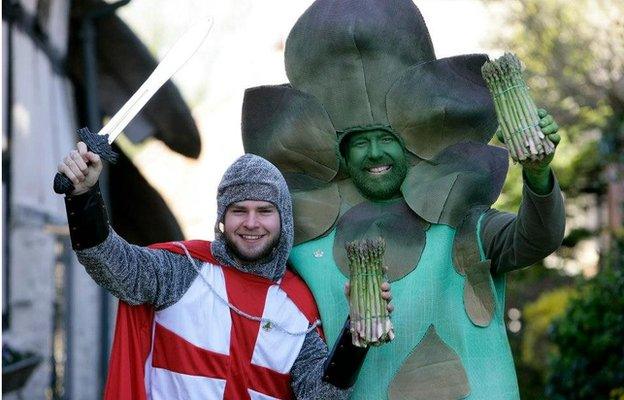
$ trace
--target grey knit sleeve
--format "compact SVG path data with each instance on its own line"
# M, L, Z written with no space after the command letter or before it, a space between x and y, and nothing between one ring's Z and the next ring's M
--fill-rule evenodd
M163 250L151 249L130 244L117 234L110 228L109 234L105 241L93 247L77 251L78 260L85 268L88 274L101 286L108 290L116 297L132 305L148 303L153 305L157 309L161 309L173 304L185 293L197 275L190 262L185 255L179 255Z
M342 390L322 380L325 359L328 357L328 348L317 332L314 330L307 334L300 352L291 370L292 381L291 383L296 399L314 400L319 399L330 400L347 399L350 395L353 389Z
M563 239L565 224L565 211L562 195L553 173L552 178L554 183L551 192L545 195L540 195L534 192L524 182L522 201L517 215L492 209L487 211L482 219L480 232L486 257L492 260L492 272L497 273L503 273L531 265L555 251L560 245Z

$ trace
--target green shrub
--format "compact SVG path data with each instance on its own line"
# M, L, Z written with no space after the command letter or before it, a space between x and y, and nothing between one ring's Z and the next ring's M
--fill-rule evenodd
M558 354L551 359L550 372L545 392L549 398L554 400L621 399L624 391L624 273L619 268L607 268L590 281L583 285L578 296L570 304L565 316L555 322L550 333L550 338L557 348Z
M528 304L524 307L523 316L525 323L525 328L521 343L521 359L523 363L540 372L545 376L547 368L547 356L553 352L553 345L548 339L548 331L553 321L564 315L572 299L575 297L576 291L569 287L561 287L545 293L534 302Z

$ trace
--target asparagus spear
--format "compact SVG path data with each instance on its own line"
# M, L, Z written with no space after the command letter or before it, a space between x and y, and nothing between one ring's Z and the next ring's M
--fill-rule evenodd
M499 64L493 63L485 63L482 69L482 73L489 85L494 96L494 100L497 105L497 112L499 123L503 128L505 142L510 150L513 161L522 160L525 158L523 148L520 144L514 132L513 121L507 99L504 97L506 84L502 81L503 73Z
M539 119L535 105L529 94L528 89L522 77L522 66L519 59L511 53L506 53L497 60L486 62L482 68L482 74L488 87L493 95L496 112L505 142L510 151L510 155L514 161L521 161L527 158L540 159L553 152L555 147L553 143L542 133L538 125Z
M358 302L354 302L350 308L351 329L350 329L352 334L359 330L360 322L361 324L360 310ZM350 248L354 245L351 243L346 244L347 252L347 256L350 269L350 274L352 277L357 275L357 266L354 253ZM358 291L358 279L351 279L350 283L351 287L351 291Z
M345 245L350 271L351 287L349 299L352 324L351 332L353 344L364 348L370 345L377 345L392 340L394 336L392 324L386 308L386 302L381 296L381 283L384 275L383 258L385 250L385 242L381 238L374 240L355 241Z

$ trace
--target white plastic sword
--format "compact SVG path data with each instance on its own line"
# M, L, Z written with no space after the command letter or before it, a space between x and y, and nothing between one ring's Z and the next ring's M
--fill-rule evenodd
M116 155L109 147L119 135L162 85L182 67L197 51L206 38L212 27L214 21L209 17L205 17L191 26L176 42L148 78L121 108L105 125L96 135L86 128L78 129L79 137L86 143L90 150L100 154L105 160L114 162ZM60 194L69 193L74 190L72 183L65 175L57 173L54 179L54 191Z

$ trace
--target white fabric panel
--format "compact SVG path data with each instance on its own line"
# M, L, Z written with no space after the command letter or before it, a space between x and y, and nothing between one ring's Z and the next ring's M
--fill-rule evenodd
M281 399L277 398L249 389L248 388L248 392L250 396L251 400L279 400Z
M223 399L226 381L221 379L202 377L181 374L158 368L153 368L151 375L152 386L147 398L151 400L168 400L177 399L192 400Z
M289 372L302 346L306 335L293 336L274 328L266 331L261 325L252 358L252 364L263 366L282 373ZM263 317L270 319L291 332L305 331L308 326L308 321L286 294L278 285L273 285L269 289Z
M150 391L152 375L152 369L153 369L152 365L154 345L155 341L154 342L155 336L155 330L156 326L153 322L152 326L151 339L151 344L150 351L144 365L144 374L145 390L148 397L150 396Z
M204 280L199 275L184 295L176 304L155 313L155 321L188 341L201 348L228 355L230 347L231 316L229 308L215 297ZM227 300L227 296L223 271L220 266L204 263L201 268L202 275L223 299Z

